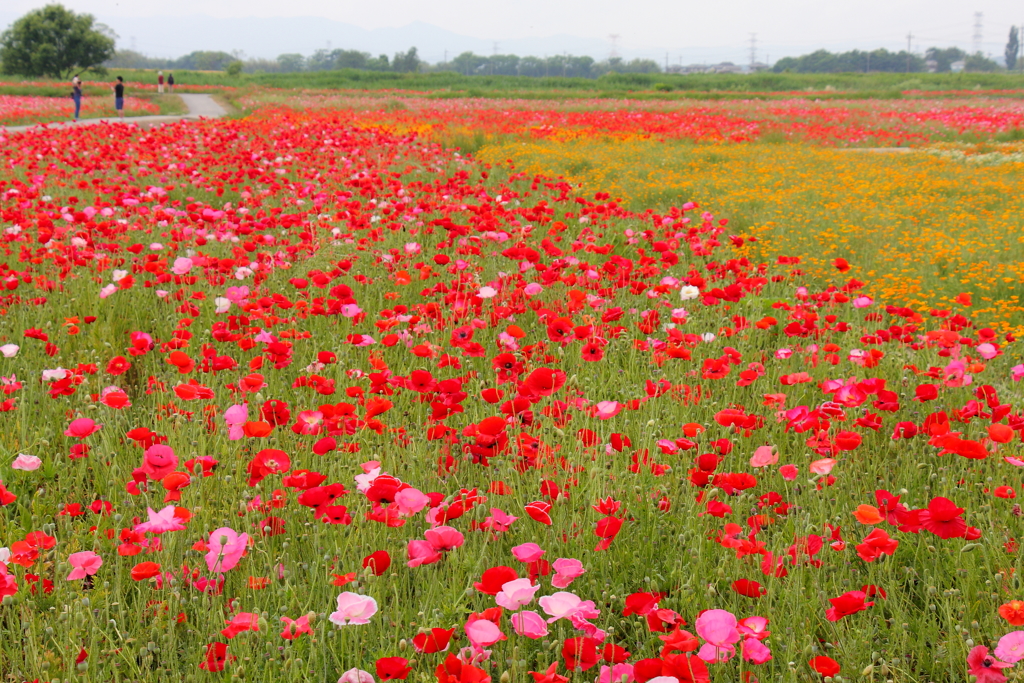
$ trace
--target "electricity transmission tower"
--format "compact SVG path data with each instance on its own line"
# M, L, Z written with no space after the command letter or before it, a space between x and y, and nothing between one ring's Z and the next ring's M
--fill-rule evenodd
M620 38L620 34L609 34L608 37L611 42L611 50L609 55L609 59L614 59L619 57L619 54L617 50L617 43Z
M983 23L982 25L983 16L983 12L974 12L974 22L972 40L974 54L979 54L982 52L983 30Z

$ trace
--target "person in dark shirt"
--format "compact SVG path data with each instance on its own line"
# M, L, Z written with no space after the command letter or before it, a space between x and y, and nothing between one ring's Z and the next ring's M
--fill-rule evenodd
M167 83L169 91L169 92L173 92L175 81L173 74L169 74L167 79Z
M115 98L115 108L118 114L119 118L124 119L124 90L125 88L122 76L117 76L117 82L113 87Z
M79 118L82 100L82 89L81 82L77 75L72 80L73 87L71 95L74 103L74 119L76 122Z

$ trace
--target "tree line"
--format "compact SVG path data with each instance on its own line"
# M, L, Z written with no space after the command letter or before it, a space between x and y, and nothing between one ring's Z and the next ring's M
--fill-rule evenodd
M478 55L472 52L464 52L447 61L431 64L420 59L417 48L413 47L390 57L356 50L337 49L331 50L320 49L308 56L294 53L283 54L274 59L246 59L243 55L216 51L197 51L176 59L161 59L148 57L137 52L121 50L103 65L110 68L155 69L223 71L235 63L246 73L295 73L352 69L399 73L453 71L463 75L502 75L544 77L553 76L595 78L607 73L659 73L663 70L655 61L647 59L624 60L616 57L600 61L588 56L558 55L547 57L508 55Z
M833 53L826 50L820 50L798 57L786 57L776 62L772 69L775 73L838 73L869 72L920 73L925 72L948 73L954 70L954 65L962 62L962 71L990 73L1001 70L1001 65L979 53L973 55L957 47L940 48L930 47L923 56L905 51L891 52L885 49L870 51L855 50L842 53ZM1011 39L1005 54L1006 68L1013 69L1017 63L1017 28L1013 27L1010 35Z

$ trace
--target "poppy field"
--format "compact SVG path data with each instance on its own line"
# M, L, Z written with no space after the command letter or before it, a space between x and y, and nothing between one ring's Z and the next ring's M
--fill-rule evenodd
M74 103L70 97L61 98L30 96L0 95L0 126L12 126L73 119ZM82 118L103 117L116 117L112 95L107 97L83 97L81 114ZM139 98L125 97L125 116L137 116L159 114L160 110L156 104Z
M266 108L244 119L182 123L143 130L112 125L0 134L0 390L0 628L0 671L12 681L401 680L446 683L684 683L706 681L1005 681L1024 672L1021 480L1024 464L1023 364L1012 330L977 312L978 294L961 290L933 315L878 287L855 254L769 253L769 236L697 200L645 207L498 155L467 156L439 142L445 131L418 127L410 109ZM618 141L642 145L641 132Z

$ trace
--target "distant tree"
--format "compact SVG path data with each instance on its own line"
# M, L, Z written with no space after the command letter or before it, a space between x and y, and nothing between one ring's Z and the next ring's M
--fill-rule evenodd
M936 62L936 72L943 73L950 72L952 63L965 60L968 56L966 52L959 48L955 47L944 48L930 47L926 52L926 58L927 60Z
M128 50L118 50L112 57L103 63L103 66L107 68L134 69L160 69L172 67L172 60L161 58L152 58L144 55L136 51Z
M392 70L406 73L417 72L421 69L421 64L416 47L412 47L405 53L400 52L395 54L391 64Z
M229 63L236 60L233 56L225 52L219 51L195 51L173 61L171 68L205 71L224 71Z
M836 54L822 49L804 56L784 58L775 63L772 70L777 73L787 72L804 73L836 73L874 71L881 72L921 72L925 70L925 60L918 56L903 51L896 53L883 49L879 49L870 52L854 51Z
M487 58L482 56L477 55L472 52L465 52L452 59L451 64L452 68L463 75L474 75L483 72L487 64Z
M999 70L999 65L994 61L989 59L979 52L973 55L969 55L965 60L964 70L967 72L975 72L990 73Z
M305 57L300 54L289 53L277 56L277 62L281 71L286 73L303 71L305 66Z
M242 61L236 59L228 64L225 69L225 71L228 75L233 77L238 75L242 72L244 65Z
M77 72L101 69L100 65L114 55L116 34L103 24L97 24L91 14L76 14L56 3L28 13L13 23L0 37L0 67L4 73L31 76L46 76L65 79Z
M519 75L519 64L520 58L516 55L494 55L488 59L488 73L495 75Z
M1008 42L1005 49L1005 62L1007 70L1012 70L1016 67L1020 46L1020 35L1016 26L1012 26L1009 33Z

